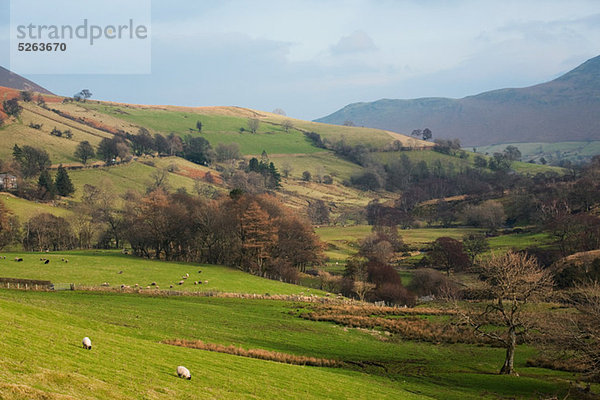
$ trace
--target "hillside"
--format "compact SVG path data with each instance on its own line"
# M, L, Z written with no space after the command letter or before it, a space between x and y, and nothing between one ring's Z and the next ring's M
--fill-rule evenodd
M600 140L600 121L597 117L600 113L600 55L587 61L573 70L552 81L525 88L510 88L491 91L460 99L440 98L424 98L408 100L384 99L373 102L351 104L334 113L315 121L327 123L341 124L348 120L357 125L408 133L416 129L430 128L436 138L459 138L465 146L477 146L516 142L551 142Z
M12 88L20 90L27 90L40 93L47 94L52 94L51 92L35 83L1 66L0 67L0 86L5 87Z

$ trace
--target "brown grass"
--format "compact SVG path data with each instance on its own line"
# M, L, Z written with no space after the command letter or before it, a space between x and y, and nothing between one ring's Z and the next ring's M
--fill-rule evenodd
M433 321L419 317L426 315L445 316L443 315L454 316L454 312L450 310L429 308L400 308L350 305L318 305L310 312L300 314L302 318L315 321L327 321L353 328L372 329L379 329L396 334L406 339L425 341L435 343L458 343L481 344L493 344L488 339L477 336L470 327L446 322Z
M337 360L303 356L260 349L246 349L232 345L226 346L218 344L208 343L199 340L195 341L175 339L173 340L165 340L161 342L165 344L183 347L216 352L229 354L233 355L277 362L296 365L326 367L340 367L344 364Z

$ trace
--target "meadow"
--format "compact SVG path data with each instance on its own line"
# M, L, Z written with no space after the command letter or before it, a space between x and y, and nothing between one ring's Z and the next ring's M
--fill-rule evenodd
M0 396L9 399L28 399L223 398L338 398L455 399L538 398L541 394L565 396L571 374L525 366L526 359L536 353L535 348L519 346L516 363L520 377L495 375L503 356L502 349L460 344L449 345L410 341L369 330L348 328L331 323L310 321L298 317L298 312L311 305L270 300L176 297L153 297L130 294L83 292L31 292L0 290L0 318L5 322L0 337ZM211 343L340 360L348 363L342 368L330 368L299 366L167 345L160 342L171 339L200 340ZM179 380L175 374L176 365L186 365L192 372L192 381ZM81 348L80 342L83 335L92 338L93 348L89 351Z
M77 285L98 287L105 282L113 288L119 288L122 284L134 287L137 283L141 288L145 288L153 282L161 289L170 289L171 284L175 290L194 292L215 292L284 295L305 293L310 294L305 287L262 278L225 266L178 262L167 262L140 258L115 251L94 250L92 251L74 251L55 253L1 253L7 258L0 260L0 277L43 280L49 280L54 283L63 284L73 283ZM182 285L178 284L186 273L191 276ZM14 257L23 257L23 262L14 262ZM311 288L313 294L323 294L325 293ZM39 258L50 259L49 263L45 264ZM202 281L202 284L194 285L194 281ZM64 263L63 258L69 261Z

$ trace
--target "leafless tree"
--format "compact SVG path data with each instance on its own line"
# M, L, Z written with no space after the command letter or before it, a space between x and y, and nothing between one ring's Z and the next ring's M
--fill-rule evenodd
M459 313L465 322L474 327L476 333L492 340L503 346L506 350L506 358L499 374L519 375L514 371L514 356L518 338L524 338L530 330L536 326L536 320L527 310L526 304L547 294L553 288L550 274L539 266L536 259L524 253L517 253L510 251L504 254L495 254L479 263L479 272L482 279L484 292L491 301L485 305L478 304L467 310L459 308ZM490 325L498 327L498 329L489 329Z
M260 120L256 118L249 118L248 121L248 128L252 133L256 133L258 129L260 124Z
M283 121L281 125L287 134L287 132L294 127L292 121L288 119L287 119Z

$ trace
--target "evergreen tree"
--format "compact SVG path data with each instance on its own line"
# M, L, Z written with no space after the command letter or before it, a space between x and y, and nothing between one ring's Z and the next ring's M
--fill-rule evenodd
M56 189L51 177L47 169L44 169L40 174L38 181L38 185L39 197L42 199L49 200L54 198L56 191Z
M61 164L58 168L55 181L55 185L57 193L62 196L67 196L71 195L74 191L74 187L66 170Z

